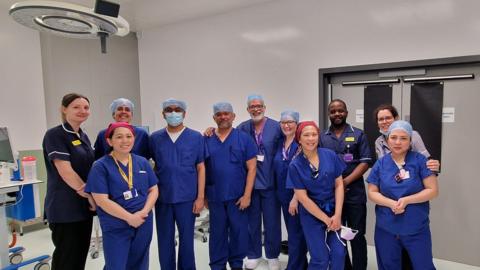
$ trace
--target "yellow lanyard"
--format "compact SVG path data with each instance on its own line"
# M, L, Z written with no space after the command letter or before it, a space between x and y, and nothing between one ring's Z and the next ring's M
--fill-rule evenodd
M110 154L115 162L120 173L123 179L127 182L130 191L133 187L133 172L132 174L133 168L131 154L129 154L128 163L128 177L120 166L117 160L114 156L113 154Z

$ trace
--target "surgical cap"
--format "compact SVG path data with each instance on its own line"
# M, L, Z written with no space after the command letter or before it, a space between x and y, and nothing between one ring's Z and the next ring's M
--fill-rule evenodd
M298 125L295 136L296 141L299 141L301 134L304 128L308 126L313 126L319 133L319 128L317 124L313 121L302 121L304 122L300 122Z
M299 121L299 113L295 111L291 110L286 110L281 113L280 121L295 121L297 124Z
M254 100L258 100L262 101L263 104L264 100L262 96L257 94L251 94L253 95L249 95L247 98L247 106L251 104L250 103Z
M113 115L119 106L124 106L128 107L133 113L134 105L129 99L123 98L117 98L119 99L116 99L111 103L110 108Z
M402 120L396 120L398 121L394 121L390 126L388 130L388 135L395 130L402 130L406 132L411 138L412 134L412 131L413 129L410 123L406 121Z
M133 126L125 122L114 122L109 125L105 133L105 138L110 138L115 129L121 127L128 128L132 133L135 137L135 132Z
M219 112L229 112L233 113L233 108L231 104L227 102L218 102L213 105L213 113L215 114Z
M170 98L166 100L165 100L162 105L162 110L170 106L175 106L179 107L185 111L186 111L187 107L186 103L183 101L178 100L176 99Z

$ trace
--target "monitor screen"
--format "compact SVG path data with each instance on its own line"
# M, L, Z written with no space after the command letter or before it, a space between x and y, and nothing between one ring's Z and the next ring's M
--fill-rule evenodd
M0 162L13 163L15 163L12 149L9 137L8 131L6 127L0 127Z

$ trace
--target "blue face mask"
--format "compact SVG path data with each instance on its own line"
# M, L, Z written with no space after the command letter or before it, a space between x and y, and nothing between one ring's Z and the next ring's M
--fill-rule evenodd
M169 125L175 127L180 125L183 121L183 113L181 112L168 112L170 113L165 113L165 118L168 124Z

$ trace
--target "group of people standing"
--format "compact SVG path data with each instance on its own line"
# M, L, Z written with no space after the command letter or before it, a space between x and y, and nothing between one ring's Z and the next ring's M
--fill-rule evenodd
M208 129L202 134L183 125L188 105L183 100L169 99L162 103L162 113L167 126L149 135L144 129L130 125L135 105L127 99L117 99L110 105L114 122L98 134L94 148L80 126L89 116L89 101L87 97L73 93L62 98L62 124L47 131L43 143L48 178L45 210L55 248L52 261L52 269L84 269L90 242L93 215L97 212L102 230L106 269L148 269L149 248L153 232L153 208L155 213L160 269L196 270L194 252L194 233L195 217L207 206L210 214L210 239L209 244L210 268L214 270L233 269L255 269L261 261L263 244L269 269L280 270L279 256L281 247L281 211L284 218L288 234L288 270L317 269L367 269L366 218L366 193L362 176L374 163L363 131L346 123L348 113L346 104L341 100L333 100L328 107L331 126L322 133L314 121L300 122L299 112L283 111L278 122L265 116L266 105L261 95L250 95L247 100L247 110L251 118L234 128L235 113L230 103L220 102L213 105L213 118L217 127ZM377 109L375 116L382 134L376 141L377 160L367 180L369 197L376 205L375 242L379 269L408 269L410 261L414 269L433 269L427 202L438 194L436 173L439 169L438 161L430 159L420 137L407 122L397 120L398 114L393 106L386 105ZM178 232L178 260L175 251L175 226ZM346 246L347 239L351 244L352 255L350 261ZM149 160L154 162L153 170Z

